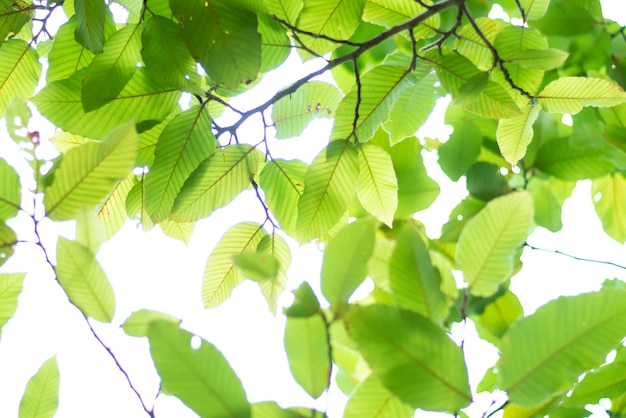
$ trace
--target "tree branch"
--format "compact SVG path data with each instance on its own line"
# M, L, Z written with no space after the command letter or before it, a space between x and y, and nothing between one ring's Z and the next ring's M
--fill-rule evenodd
M526 242L524 245L530 249L540 251L558 254L575 260L588 262L600 264L609 265L621 269L626 270L626 266L622 265L609 261L592 259L583 257L576 256L568 253L563 252L559 250L553 250L537 247L530 244Z

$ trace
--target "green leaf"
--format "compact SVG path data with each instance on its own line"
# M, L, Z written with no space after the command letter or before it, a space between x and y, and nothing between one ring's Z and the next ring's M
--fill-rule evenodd
M130 219L135 219L145 232L155 227L150 215L146 212L145 201L145 192L144 181L143 179L139 181L135 181L128 193L125 200L125 207L127 214Z
M524 16L526 21L530 21L537 20L543 17L547 10L551 0L521 0L520 4L522 9L524 10Z
M620 104L626 102L626 93L618 85L606 80L597 78L573 77L562 77L549 83L541 92L538 98L539 102L546 111L556 113L564 113L575 114L581 111L584 106L605 107L615 106Z
M453 132L445 143L438 148L439 164L444 172L451 180L456 181L466 173L479 156L482 145L482 136L478 127L467 117L460 124L456 124Z
M154 161L145 180L146 210L154 222L160 222L168 218L172 210L175 201L185 182L201 163L214 153L216 142L211 131L211 119L203 106L195 106L184 112L178 114L165 126L157 142Z
M159 223L159 225L164 234L172 238L177 239L186 244L188 244L191 238L195 224L194 222L178 222L171 220L166 220Z
M244 222L231 227L222 237L213 250L207 261L204 273L202 289L202 297L205 307L216 307L225 301L235 287L245 279L241 271L234 265L233 256L248 252L256 251L257 246L266 233L261 225L251 222Z
M351 295L367 276L367 263L373 252L377 222L369 217L354 222L343 228L328 244L325 250L321 272L321 286L322 292L335 312L339 313L344 310Z
M46 81L50 83L57 80L68 78L77 71L89 65L94 58L94 54L75 40L75 33L78 23L77 19L74 15L64 24L59 29L54 39L52 48L48 54L48 59L49 67L46 73Z
M252 187L252 181L259 173L264 157L261 151L246 144L236 144L225 147L203 161L185 182L175 201L171 214L171 218L180 222L190 222L208 216L215 210L229 203L243 191Z
M194 350L193 334L179 328L178 325L163 321L155 321L149 328L148 335L150 343L150 352L161 381L161 389L163 393L175 396L203 418L250 418L251 414L250 407L241 382L221 352L206 340L201 340L200 347Z
M476 30L472 24L468 23L463 26L458 33L458 37L455 42L456 51L468 59L481 71L490 71L494 66L494 58L492 53L485 43L484 39ZM502 28L502 25L496 21L485 17L475 18L475 23L478 27L481 33L492 45L498 33Z
M316 411L303 408L294 408L284 409L274 402L267 401L252 404L252 418L323 418L323 413Z
M438 411L455 411L468 405L472 400L467 373L462 351L446 334L441 328L419 314L399 308L385 305L370 305L365 307L353 306L346 318L346 325L350 335L356 342L363 356L371 368L373 373L388 390L404 402L415 408Z
M0 276L0 337L1 335L2 328L13 316L17 307L18 297L22 291L24 279L26 275L25 273L2 273Z
M82 79L85 71L79 71L68 79L51 82L32 99L41 114L60 129L90 138L101 139L114 127L133 119L136 124L148 121L161 121L176 108L181 91L171 88L165 88L151 81L143 69L139 68L118 97L100 108L88 113L84 112L80 95Z
M613 399L622 396L626 390L626 364L621 362L616 362L605 365L587 374L575 387L571 395L564 400L564 405L573 406L584 407L589 404L596 404L603 398L608 398Z
M8 105L16 96L25 99L29 99L35 91L41 72L41 65L38 60L38 53L26 42L19 39L10 39L0 46L0 117L4 116L7 110Z
M433 265L426 244L415 226L411 224L406 224L402 228L397 239L396 247L393 251L389 265L389 275L390 287L393 299L400 307L417 312L436 323L441 322L448 313L448 309L445 297L441 290L441 280L439 272Z
M527 69L541 70L546 71L559 67L568 58L569 54L566 52L556 49L534 50L536 49L526 49L515 54L511 59L521 67Z
M64 154L68 151L78 146L91 142L99 142L99 141L84 137L79 135L75 135L68 132L58 130L50 139L51 143L53 144L56 150L62 154Z
M582 373L598 366L604 361L608 352L618 344L626 333L626 292L619 289L604 289L598 292L583 294L571 297L561 297L539 308L534 314L515 323L503 337L501 348L502 355L498 363L499 387L507 391L510 401L525 407L537 406L550 399L569 391Z
M241 269L245 277L255 281L262 282L266 280L270 280L275 279L278 273L279 263L277 258L270 254L256 253L249 252L232 256L234 265Z
M618 172L593 180L591 193L592 193L595 210L602 223L604 230L610 237L623 244L626 240L626 179L621 173Z
M173 13L178 20L181 28L181 34L186 42L192 56L202 64L205 70L212 80L229 88L235 88L241 84L247 84L256 79L261 64L261 37L257 30L257 19L256 14L240 8L234 9L228 0L193 0L184 2L169 2Z
M496 133L497 142L501 153L508 163L515 166L519 160L523 158L526 152L527 147L533 138L533 130L532 126L538 117L541 105L529 105L524 111L523 116L500 120Z
M363 20L372 23L389 28L403 23L425 12L426 8L417 2L410 0L368 0L363 11ZM413 32L416 39L426 38L432 36L435 30L439 28L440 20L440 16L435 14L416 27ZM425 4L431 4L427 0Z
M575 185L575 182L566 182L550 176L549 181L543 181L536 177L532 177L528 187L533 196L535 217L535 223L553 232L558 232L562 227L561 214L563 202L569 197Z
M317 155L306 173L304 182L305 186L304 191L298 202L298 216L296 225L297 237L300 242L307 242L314 238L319 238L336 224L345 212L355 192L359 173L357 152L352 144L347 141L333 141Z
M278 299L286 287L287 283L287 272L291 263L291 255L289 247L286 241L280 236L274 233L264 236L259 243L257 247L257 253L271 256L276 259L278 263L276 276L269 280L264 280L259 283L262 292L268 304L271 313L276 315L278 303Z
M103 322L111 322L115 312L115 297L112 286L107 279L105 273L93 254L88 248L78 242L59 237L57 244L57 259L56 272L58 280L72 303L76 306L87 316Z
M266 0L270 15L274 15L290 24L295 25L298 17L301 11L304 6L304 0Z
M523 317L523 309L519 300L511 291L507 290L503 295L497 298L487 305L481 314L476 316L471 316L476 325L479 336L497 346L500 346L500 340L509 328L518 318Z
M605 157L607 152L607 148L575 148L570 145L568 138L559 138L545 143L539 150L535 160L535 166L546 173L563 180L572 180L591 179L604 176L614 171L615 167L611 162L606 160Z
M98 217L105 230L105 235L107 239L111 238L116 232L120 230L128 218L126 207L126 199L129 193L136 181L133 174L129 174L125 179L117 183L113 190L106 199L98 211Z
M53 357L44 362L36 374L28 382L19 407L19 418L52 418L56 413L58 406L58 397L60 378L56 356Z
M410 84L411 80L407 77L409 70L400 66L380 65L369 71L360 77L361 85L355 85L339 104L335 117L335 121L331 135L331 140L349 140L355 136L361 142L366 142L373 136L379 126L386 121L395 102L402 93ZM358 119L355 126L354 121L357 102L359 103L358 112ZM419 66L423 70L429 66Z
M74 7L78 23L75 34L76 41L95 54L102 53L105 39L105 27L106 5L103 0L74 0Z
M307 164L299 160L290 160L274 159L266 163L260 174L259 183L265 194L265 202L270 209L284 231L294 237L296 233L296 223L298 212L298 200L302 194L304 189L304 179L308 166Z
M181 320L174 317L168 314L161 312L145 309L140 309L142 310L135 311L127 318L121 326L125 333L130 336L141 337L148 337L150 326L154 323L158 321L168 322L173 324L180 325Z
M353 0L349 1L341 0L308 0L304 2L304 7L301 11L296 25L300 30L323 35L334 39L343 40L349 39L356 29L360 21L366 1L364 0ZM320 37L310 37L300 33L298 36L305 47L318 55L322 55L333 50L339 46L339 44L325 40Z
M5 159L0 158L0 221L5 221L17 215L20 207L21 193L20 179L17 173L13 167L7 163Z
M384 387L376 377L371 375L364 379L352 394L348 400L344 413L344 418L410 418L414 416L414 409L401 401Z
M468 285L472 294L478 296L489 296L496 292L499 285L504 281L509 278L513 271L514 256L518 248L526 239L532 224L533 216L533 205L530 193L526 192L514 192L492 200L477 214L469 220L460 235L456 251L456 261L464 273L464 280Z
M17 243L17 238L15 232L10 227L6 225L4 221L0 220L0 266L2 266L13 254L15 250L15 246Z
M27 2L20 0L11 1L5 0L0 3L0 45L7 39L8 35L17 34L26 23L30 22L34 14L34 7Z
M130 24L117 31L107 39L104 51L96 56L89 65L83 78L81 93L82 106L86 113L99 108L117 97L122 91L137 69L137 63L141 61L141 49L140 26L136 24Z
M545 35L556 35L568 37L590 31L596 23L596 20L589 10L584 6L580 7L573 2L558 1L560 2L553 1L552 7L548 7L541 19L531 22L532 26L538 29ZM546 2L541 0L540 3Z
M284 26L272 18L262 15L257 15L258 19L258 25L257 30L261 35L262 41L261 62L259 70L262 73L266 73L276 68L286 61L291 51L291 41Z
M98 251L102 243L106 241L106 237L104 228L94 211L85 206L80 207L75 216L76 222L76 241L87 248L95 255Z
M393 163L388 153L383 149L373 144L367 143L358 147L359 176L357 187L357 195L362 206L370 213L391 228L398 205L398 185L394 170Z
M286 316L300 318L312 316L320 312L320 305L318 300L310 286L307 282L302 282L300 286L295 290L293 292L294 296L294 300L290 308L284 308L284 312Z
M126 178L132 167L135 159L137 135L133 124L128 123L115 129L101 142L92 142L84 144L71 150L66 153L60 166L54 171L54 180L51 186L47 188L44 198L44 203L46 207L46 215L55 220L65 220L73 218L81 206L86 205L93 208L104 199L113 189L119 180Z
M196 69L196 64L178 31L177 24L162 16L156 15L148 19L142 34L142 48L141 53L148 73L152 79L161 84L179 88L185 87L197 76Z
M287 317L284 342L285 348L291 371L295 379L309 395L317 399L328 387L330 383L330 372L331 364L328 334L325 321L321 315L316 315L303 318Z
M319 118L333 118L338 105L342 98L341 94L335 86L321 81L313 81L305 84L294 93L285 97L274 104L272 111L272 119L276 128L276 138L282 139L300 136L310 121Z

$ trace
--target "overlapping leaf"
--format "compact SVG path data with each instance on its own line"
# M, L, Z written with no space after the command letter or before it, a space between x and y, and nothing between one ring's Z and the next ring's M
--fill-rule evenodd
M5 159L0 158L0 221L4 221L15 216L18 212L20 207L21 194L20 181L17 173L13 167L7 163Z
M111 238L116 232L120 230L128 218L126 208L126 199L130 191L136 182L135 178L133 174L129 174L125 179L117 183L113 190L101 205L98 211L98 217L104 228L105 232L107 238Z
M258 175L263 161L263 154L257 149L245 144L230 145L216 152L210 157L204 160L185 182L175 201L171 214L172 219L182 222L193 221L209 215L216 209L228 204L241 192L252 187L252 180Z
M464 280L468 285L472 294L478 296L491 296L497 289L499 284L508 279L513 271L514 256L517 249L525 240L529 232L533 218L533 205L530 193L526 192L515 192L492 200L477 214L469 220L460 235L456 251L456 261L464 273Z
M384 387L375 376L371 375L361 382L354 392L350 395L344 413L344 418L410 418L414 416L414 409L401 401Z
M270 13L274 14L279 18L286 21L288 23L295 25L298 16L304 6L304 0L266 0L267 5Z
M525 20L535 20L539 19L543 17L550 3L550 0L522 0L520 3L521 8L524 10L524 14Z
M148 333L151 355L158 373L161 379L161 389L165 394L174 395L200 416L204 418L220 418L226 416L232 418L251 418L250 407L240 380L235 373L221 352L211 344L202 339L199 349L193 349L191 342L193 336L188 332L179 328L177 324L164 321L156 321L150 327Z
M2 327L12 318L16 310L17 306L18 297L22 291L24 279L26 275L25 273L4 273L0 275L0 337L1 335Z
M538 105L533 106L529 105L524 111L523 115L517 117L500 120L496 134L498 145L502 155L512 166L516 165L518 161L524 157L528 145L531 141L533 137L533 130L532 126L538 117L541 107Z
M535 161L535 166L546 173L563 180L572 180L591 179L604 176L615 170L615 166L605 158L607 151L607 147L579 148L575 148L570 145L568 138L559 138L548 142L539 149Z
M4 221L0 220L0 266L2 266L14 253L17 242L17 237L15 231L8 226Z
M58 405L58 398L60 379L56 355L43 363L39 370L28 382L19 407L19 418L51 418L55 415Z
M398 183L395 174L392 160L388 153L383 149L373 144L367 143L358 148L359 174L357 189L357 195L362 206L370 213L378 219L391 227L393 222L394 216L398 206Z
M426 9L423 5L411 0L369 0L366 4L363 13L363 20L372 23L389 28L403 23L422 14ZM439 28L440 22L440 16L436 14L427 19L413 30L414 38L419 39L426 38L432 36L434 30ZM427 0L424 4L430 4Z
M145 309L141 309L132 313L122 324L122 328L127 335L139 337L147 337L149 332L150 327L154 322L161 321L170 322L177 325L180 323L180 320L168 314L162 312Z
M596 179L592 182L592 193L595 210L602 223L604 229L607 234L617 241L623 244L626 240L626 178L620 173L613 173L604 177Z
M0 46L0 117L4 116L8 106L13 98L18 97L28 100L33 93L38 82L41 71L41 65L38 60L38 53L26 42L19 39L11 39Z
M550 112L575 114L581 111L584 106L605 107L610 107L626 102L626 93L618 85L606 80L597 78L573 77L562 77L549 83L541 92L539 96L539 101L545 109Z
M257 247L257 253L263 255L268 255L275 258L278 263L276 276L268 280L264 280L258 283L268 304L270 311L275 315L277 311L279 297L285 289L287 284L287 271L291 264L291 253L288 244L281 236L274 233L264 236L259 243Z
M113 189L119 180L126 178L129 174L135 160L137 135L134 126L130 124L125 124L114 130L101 142L91 142L84 144L69 151L65 154L60 167L55 170L54 180L51 186L46 189L44 200L47 216L56 220L64 220L71 219L82 205L94 207L102 201Z
M564 404L583 407L589 404L596 404L603 398L608 398L613 399L622 396L626 390L626 363L615 361L615 362L605 365L587 374L575 387L570 396L565 399Z
M74 7L78 24L76 28L75 37L78 42L95 54L101 53L103 51L105 39L105 17L107 10L106 4L101 0L74 0Z
M59 282L71 301L87 316L103 322L110 322L113 318L115 311L115 296L112 288L102 268L91 251L80 243L60 237L57 243L57 259L56 272Z
M456 51L471 61L476 67L482 71L488 71L494 67L494 58L493 54L485 42L484 38L493 45L496 36L502 27L498 22L489 18L478 18L474 21L480 31L480 35L476 30L472 24L467 24L463 26L459 32L457 40L455 41Z
M608 352L618 344L626 333L626 291L619 289L604 289L598 292L569 297L563 297L548 303L536 311L533 315L515 323L503 337L501 348L502 354L498 364L499 387L507 392L511 402L527 407L537 406L552 398L568 391L582 373L598 366L603 362Z
M0 3L0 46L9 34L17 34L25 24L31 20L34 14L34 9L31 4L21 0L2 0Z

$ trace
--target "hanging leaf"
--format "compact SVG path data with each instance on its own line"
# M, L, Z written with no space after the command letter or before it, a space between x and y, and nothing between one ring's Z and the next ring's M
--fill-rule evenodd
M164 234L172 238L177 239L186 244L188 244L191 238L194 228L195 222L178 222L171 220L167 220L159 223L159 225Z
M522 68L534 70L540 70L547 71L559 67L568 58L569 54L566 52L556 49L534 50L536 49L525 49L515 54L511 59Z
M75 34L76 41L95 54L102 53L105 39L105 17L107 10L106 3L102 0L74 0L74 7L78 23Z
M71 301L76 306L87 316L103 322L112 322L115 310L115 296L112 288L102 268L91 251L80 243L60 237L57 243L57 261L56 272L58 280Z
M21 194L21 189L19 177L14 168L10 165L4 159L0 158L0 221L5 221L17 215L20 207Z
M346 319L346 326L348 330L374 374L388 390L404 402L415 408L437 411L455 411L468 405L472 400L465 364L462 351L446 334L441 328L419 314L399 308L385 305L370 305L365 307L355 306L350 310Z
M368 0L363 11L363 20L369 22L389 28L402 24L411 19L427 11L425 5L431 3L427 1L423 4L410 0ZM413 30L415 39L421 39L431 37L439 27L440 23L440 15L434 14Z
M359 175L357 187L357 195L361 204L371 214L391 228L396 210L398 206L398 186L391 158L385 150L373 144L367 143L357 148L358 153L359 171Z
M502 354L498 364L499 388L507 391L510 401L525 407L537 406L550 399L569 391L582 373L598 366L604 361L608 352L618 344L626 333L626 292L620 289L604 289L598 292L583 294L571 297L561 297L542 306L532 315L513 324L502 340L501 350Z
M8 226L6 224L4 221L0 220L0 266L2 266L13 254L15 250L15 246L17 243L17 237L15 231Z
M334 118L336 109L342 98L341 94L335 86L321 81L313 81L305 84L292 94L276 102L273 107L272 112L272 119L276 128L276 138L282 139L300 136L310 121L319 118Z
M571 395L564 400L564 404L570 406L584 407L589 404L596 404L603 398L613 399L622 396L626 390L626 363L616 361L612 363L607 364L587 374L575 387Z
M217 151L210 157L204 160L185 182L175 201L171 214L172 219L181 222L190 222L208 216L215 210L229 203L243 191L253 187L252 180L258 176L264 157L262 153L257 149L245 144L236 144Z
M626 102L626 93L618 85L606 80L596 78L574 77L562 77L549 83L541 92L538 98L540 103L547 112L576 114L582 110L583 106L606 107L614 106Z
M492 200L477 214L469 220L460 235L456 251L456 261L464 273L464 279L473 295L486 297L495 293L500 283L509 278L513 270L514 256L518 248L526 239L532 224L533 216L533 207L531 195L527 192L515 192Z
M131 173L123 180L117 183L113 190L103 203L98 211L98 218L103 226L105 231L105 235L107 239L111 238L114 234L120 230L128 218L126 207L126 200L129 193L132 188L136 183L135 176Z
M275 315L277 314L278 299L287 286L287 272L291 263L291 253L287 242L280 236L276 234L268 234L262 238L257 247L257 254L267 255L276 259L278 265L275 277L259 282L261 290L268 304L271 313Z
M276 15L280 19L284 20L290 24L295 25L297 18L301 11L304 6L304 0L266 0L266 1L270 14Z
M446 142L438 148L439 164L444 172L451 180L456 181L466 173L479 156L482 145L482 136L478 127L468 117L460 123L456 124L454 131Z
M175 201L185 182L199 165L203 161L213 154L216 142L211 131L211 119L203 106L195 106L184 112L177 114L164 128L157 142L154 161L145 179L146 209L152 220L157 223L167 219L171 212Z
M255 251L260 241L266 234L261 225L251 222L244 222L236 225L229 229L222 237L213 250L207 261L203 279L202 296L205 307L216 307L225 301L235 287L245 279L241 271L234 265L233 256L248 252Z
M28 382L19 407L19 418L52 418L56 413L58 406L58 397L60 378L56 356L53 357L44 362L36 374Z
M531 141L533 137L533 125L539 114L541 107L540 105L529 105L525 110L525 114L521 116L507 119L501 119L498 125L496 135L499 148L502 155L512 166L516 165L518 161L524 157L528 145Z
M539 148L535 161L535 166L544 172L560 179L573 181L577 180L598 178L607 175L615 170L615 166L605 158L607 151L607 147L583 148L575 148L571 146L568 138L559 138L548 142Z
M626 201L626 178L620 173L613 173L604 177L593 180L591 193L592 193L595 210L602 223L604 229L607 234L617 241L623 244L626 240Z
M139 181L135 181L127 196L126 195L125 207L127 214L130 219L134 219L138 221L144 231L148 231L154 227L154 223L146 211L145 204L145 190L143 179Z
M520 6L524 11L524 15L527 21L537 20L541 18L545 15L547 9L550 3L550 0L521 0Z
M10 39L0 46L0 118L5 115L8 106L15 96L25 99L29 99L35 91L41 72L41 66L37 52L26 42L20 39Z
M325 322L321 315L314 315L306 318L287 317L284 340L285 348L291 371L295 379L310 396L317 398L330 386L330 373L331 363L328 336Z
M358 166L357 153L352 144L347 141L334 141L317 155L306 173L304 182L305 186L304 191L298 202L297 237L300 242L307 242L312 239L320 237L337 223L345 212L355 192L358 178Z
M86 247L95 255L98 251L102 243L106 242L106 237L104 228L94 211L85 206L80 207L75 216L76 222L76 241Z
M115 129L101 142L90 142L75 148L66 153L60 166L55 170L53 184L45 190L44 201L47 216L55 220L65 220L73 218L80 207L84 205L94 207L104 199L113 189L119 180L126 178L132 167L135 159L137 135L133 124L125 124Z
M320 313L320 305L315 294L307 282L303 282L297 289L293 291L294 299L292 305L288 308L284 308L285 315L289 317L302 318L308 317Z
M32 19L34 15L34 7L27 2L22 0L8 1L4 1L0 2L0 45L10 35L19 33L22 27Z
M493 54L486 44L483 38L485 38L493 45L495 39L498 32L502 29L502 25L496 21L485 17L475 18L475 23L480 31L480 35L476 30L472 24L468 23L463 26L458 33L458 37L455 42L456 51L468 59L481 71L490 71L495 65Z
M504 294L500 296L488 304L480 314L472 317L477 329L479 336L499 347L501 338L515 321L523 316L523 309L519 300L511 291L507 290Z
M77 19L74 15L64 24L59 29L56 35L51 49L48 55L48 61L49 67L46 73L46 80L49 84L54 81L64 79L69 77L79 70L89 65L94 58L94 54L75 40L75 33L78 23Z
M18 297L22 291L24 279L26 275L25 273L2 273L0 276L0 337L2 334L2 328L13 316L17 307Z
M163 393L175 396L203 418L220 418L226 416L233 418L251 418L250 406L248 402L241 382L221 352L206 340L201 340L199 348L194 349L192 343L193 334L179 328L177 324L164 321L155 321L149 328L148 335L150 343L150 352L157 371L161 379L161 389Z
M157 321L169 322L178 325L182 321L168 314L161 312L146 309L142 309L134 312L125 320L121 327L127 335L138 337L148 337L150 326Z
M413 417L415 412L413 408L401 401L384 387L376 377L370 375L361 382L354 392L350 395L344 413L344 418L409 418Z

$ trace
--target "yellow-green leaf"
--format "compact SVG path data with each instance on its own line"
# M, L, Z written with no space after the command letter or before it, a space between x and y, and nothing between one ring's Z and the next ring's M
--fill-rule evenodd
M528 105L521 116L500 120L498 126L496 133L496 137L499 148L502 155L512 166L516 165L518 161L524 157L527 148L533 138L533 125L537 118L541 107L540 105Z
M592 183L592 195L595 209L606 233L611 237L622 244L626 241L626 178L621 173L617 172L601 178L594 179Z
M95 54L103 52L105 37L105 19L107 6L103 0L74 0L74 7L78 23L75 34L76 40Z
M36 374L28 382L19 407L19 418L51 418L55 415L58 405L58 397L60 378L56 357L56 355L44 362Z
M4 273L0 275L0 337L1 335L2 328L13 316L17 307L17 300L22 290L24 279L26 275L25 273Z
M395 212L398 206L398 183L395 174L392 160L388 153L382 148L370 143L366 143L358 148L359 175L357 187L357 195L361 204L367 211L390 227L392 227Z
M343 417L346 418L409 418L413 417L415 412L413 408L403 402L386 389L375 376L370 375L364 379L350 396L346 405Z
M105 229L94 211L83 205L76 213L76 241L90 250L93 254L97 253L102 243L106 241Z
M20 207L21 194L20 181L17 173L14 168L10 165L2 158L0 158L0 221L4 221L15 216L18 212Z
M41 71L41 65L38 60L38 54L28 43L20 39L11 39L0 46L0 117L4 116L9 104L16 96L25 99L29 99L34 92L38 82Z
M289 247L286 241L280 236L274 233L266 235L262 238L257 247L257 253L263 255L268 255L276 259L278 263L276 276L268 280L264 280L258 283L268 304L271 313L276 316L278 300L279 297L285 289L287 284L287 272L291 263L291 255Z
M10 35L19 33L22 27L31 20L34 15L35 9L32 5L25 1L19 0L9 1L8 0L0 2L0 45Z
M597 78L575 77L562 77L549 83L541 92L538 98L545 110L549 112L575 114L581 111L584 106L605 107L615 106L620 104L626 102L626 93L618 85L606 80Z
M91 51L76 41L75 37L75 33L77 25L77 19L74 15L64 24L59 29L54 38L53 44L48 56L48 61L49 67L46 73L46 80L48 83L69 77L77 71L88 66L95 56Z
M135 182L136 184L135 176L131 173L123 180L117 183L113 190L103 203L98 211L98 217L104 228L107 239L112 237L115 233L121 229L128 217L126 209L126 199Z
M182 321L168 314L161 312L145 309L140 309L142 310L135 311L125 320L121 327L127 335L139 337L148 336L150 325L157 321L164 321L179 325L178 324Z

